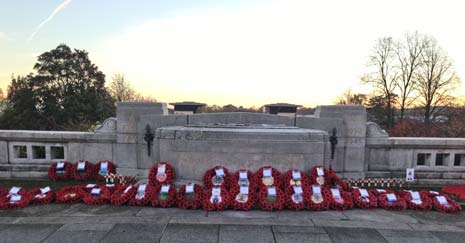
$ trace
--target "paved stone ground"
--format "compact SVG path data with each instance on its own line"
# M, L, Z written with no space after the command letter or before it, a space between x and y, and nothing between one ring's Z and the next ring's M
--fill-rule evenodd
M435 242L465 242L465 214L451 215L434 212L417 212L413 211L391 212L380 210L361 210L312 212L308 211L296 212L291 211L269 212L258 211L244 212L229 211L208 213L202 210L184 210L176 208L167 209L147 207L132 207L128 206L116 207L109 205L99 206L50 204L42 206L32 206L19 210L0 211L0 242L84 242L88 243L95 242L294 242L420 242L424 243Z

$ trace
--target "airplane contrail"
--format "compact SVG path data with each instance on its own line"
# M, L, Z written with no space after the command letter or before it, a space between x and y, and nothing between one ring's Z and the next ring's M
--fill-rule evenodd
M52 13L36 27L35 31L32 33L28 39L28 41L31 41L42 27L47 23L52 20L55 16L57 14L61 11L68 5L73 1L71 0L65 0L65 1L60 4L60 5L56 7Z

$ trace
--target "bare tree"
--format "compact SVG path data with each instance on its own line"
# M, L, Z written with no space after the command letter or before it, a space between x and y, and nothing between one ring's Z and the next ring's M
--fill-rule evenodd
M117 102L128 101L133 101L135 96L136 95L129 82L125 77L124 74L117 73L119 74L113 74L112 81L109 87L109 91L111 95Z
M358 93L354 93L351 89L347 89L349 90L344 91L344 93L338 97L337 96L336 104L345 105L363 105L366 103L367 99L367 95L365 94Z
M394 120L395 90L398 85L398 76L397 71L394 67L395 53L395 44L391 37L387 37L378 39L369 58L368 66L372 68L374 71L362 77L362 82L370 84L374 87L376 92L385 97L386 103L386 112L387 128L392 128L394 124Z
M406 34L405 38L405 42L401 42L397 43L396 48L396 54L398 62L399 78L397 84L399 91L400 120L403 120L405 116L405 109L411 105L414 99L411 97L415 89L417 81L417 76L416 74L422 63L422 59L421 56L427 45L429 40L425 36L421 35L417 32L411 34Z
M451 93L457 86L460 82L453 68L453 65L446 52L439 46L434 38L429 37L428 45L422 53L421 58L422 66L419 68L417 90L423 111L424 121L427 125L431 123L445 106L449 104L452 98Z

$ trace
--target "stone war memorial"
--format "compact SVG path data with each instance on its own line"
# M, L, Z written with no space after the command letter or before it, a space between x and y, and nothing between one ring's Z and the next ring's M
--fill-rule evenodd
M4 231L8 242L241 242L249 241L266 242L422 242L461 242L465 233L465 220L459 198L442 190L443 186L465 184L465 138L390 137L375 123L367 121L367 113L364 107L351 105L330 105L317 107L313 115L296 115L296 105L282 103L266 105L263 113L242 112L198 113L193 111L206 104L191 102L172 103L175 111L170 113L166 103L144 102L120 102L117 107L116 117L109 117L92 132L0 130L0 232ZM13 232L30 232L21 235ZM21 185L26 180L30 186Z

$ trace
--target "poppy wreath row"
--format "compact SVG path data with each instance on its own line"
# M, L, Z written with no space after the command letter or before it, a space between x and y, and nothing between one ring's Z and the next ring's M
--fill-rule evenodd
M80 161L73 164L72 163L71 172L71 178L75 180L89 180L94 178L94 174L95 174L94 170L94 165L88 161ZM80 173L80 171L78 169L79 162L83 162L85 163L85 167L83 172Z
M331 180L329 170L323 167L323 166L315 165L317 166L313 166L310 170L309 176L310 182L310 184L312 184L324 186L328 186L331 184ZM323 168L324 176L323 174L324 181L323 185L322 185L317 182L318 175L317 170L317 168L321 168L319 167Z
M330 170L330 174L329 178L330 178L331 187L333 187L342 188L344 191L349 192L352 190L351 186L344 180L338 177L334 171Z
M161 191L162 185L158 185L154 187L155 192L154 195L152 202L152 206L155 207L164 207L162 208L172 207L176 205L177 193L176 189L174 186L170 185L168 192L167 198L164 200L159 198L160 193Z
M144 206L148 204L152 201L154 194L154 189L152 186L148 185L146 185L145 193L143 197L138 199L137 196L137 192L139 188L142 185L136 185L136 189L134 191L133 195L131 195L131 197L128 202L129 205L134 206Z
M19 201L13 202L10 200L13 195L9 194L9 190L4 190L1 192L0 205L0 209L14 209L23 208L27 206L29 204L30 200L29 194L24 188L20 188L16 195L20 195L21 197Z
M112 205L119 206L126 203L130 200L130 198L134 196L136 188L134 185L117 185L114 192L112 194L110 198L110 202Z
M236 185L232 186L231 191L230 189L231 206L234 210L247 211L251 210L254 207L257 200L257 194L253 187L251 186L247 187L249 188L248 192L247 199L245 202L241 202L235 199L238 199L236 198L240 192L240 186L236 184Z
M201 207L202 205L203 194L203 190L201 186L197 184L194 184L194 196L193 200L188 200L186 196L186 185L182 185L179 190L177 194L177 204L179 208L186 209L197 209Z
M421 200L420 204L415 203L410 192L402 190L400 190L396 193L405 200L409 209L423 211L428 211L432 209L432 201L429 196L424 194L420 193L419 194Z
M48 176L51 181L67 180L72 178L72 169L73 165L69 162L68 161L64 161L63 174L61 174L57 173L57 164L59 163L55 163L51 165L48 171Z
M396 195L396 201L391 203L388 203L388 200L387 195L391 193L381 193L378 198L378 203L380 207L386 210L390 210L397 211L405 210L407 208L407 204L405 200L401 197L399 195L393 194Z
M228 208L230 203L230 199L229 194L224 188L218 187L221 188L220 196L221 198L221 202L211 202L212 193L212 189L207 187L203 193L204 196L202 202L202 206L205 210L210 211L222 211Z
M285 204L287 208L294 210L302 210L306 208L308 204L308 200L311 199L311 195L308 192L308 187L302 187L302 201L300 202L295 202L292 198L293 194L295 193L293 188L292 186L288 186L284 192L285 198Z
M394 191L389 189L372 189L368 190L370 194L371 192L376 198L380 198L379 197L381 194L394 193Z
M47 204L51 202L55 199L55 193L53 190L49 190L49 191L43 194L42 193L41 188L34 188L29 191L30 203L30 204L37 205Z
M56 199L55 199L57 203L70 204L78 203L82 200L82 196L84 192L82 188L82 186L77 185L75 186L65 186L60 189L60 190L56 192Z
M151 186L155 186L161 184L171 184L174 182L175 174L174 170L170 164L166 162L159 162L152 166L152 167L149 172L148 179L149 177L149 183ZM158 167L161 165L165 165L164 179L163 177L157 178Z
M332 193L333 192L329 191L330 196L329 200L331 209L340 211L345 210L351 209L354 206L351 194L341 189L337 188L334 189L338 189L342 200L342 202L337 202L332 194Z
M283 189L286 190L289 188L293 189L292 188L291 179L293 179L293 178L292 174L294 170L290 170L281 175L281 180L283 187ZM307 188L310 186L310 181L308 177L303 171L299 171L301 177L300 182L301 183L300 186Z
M280 178L281 180L281 172L276 169L270 166L264 166L260 168L259 168L255 174L255 179L259 188L264 187L270 186L272 185L265 185L263 182L263 173L264 169L271 169L272 176L273 180L272 186L278 187L281 187L282 185Z
M264 186L261 186L258 192L257 203L259 207L263 210L268 211L272 211L281 210L284 208L285 202L285 197L284 193L279 187L275 187L276 193L276 198L274 202L271 202L267 201L268 191L268 187Z
M102 205L106 203L110 200L111 196L111 192L110 192L109 188L104 185L95 185L97 186L91 188L85 187L82 190L83 196L82 194L82 199L85 204L92 205ZM100 189L100 191L99 195L92 195L91 192L94 189Z
M234 187L237 185L239 185L239 180L240 172L246 171L247 173L247 178L249 182L249 189L257 190L258 184L255 177L253 172L249 170L241 169L239 169L239 170L233 173L231 177L231 182L230 187Z
M372 191L367 191L368 195L368 201L363 201L359 188L354 188L352 191L352 196L354 204L358 207L362 209L375 208L379 207L378 206L377 198Z
M222 166L216 165L216 166L206 171L203 177L203 182L206 189L211 188L216 186L220 186L223 188L228 189L230 185L231 181L231 174L230 174L228 169ZM216 177L216 169L219 169L222 168L224 173L223 179L223 183L220 185L213 185L213 184L212 180L215 175Z
M116 168L115 164L111 161L107 160L102 160L97 163L94 168L95 168L94 171L95 179L101 181L105 180L104 176L100 175L99 173L101 166L102 163L107 162L107 169L108 173L116 174Z
M313 201L312 196L314 194L313 189L313 187L309 187L309 197L310 197L307 201L307 209L314 211L321 211L329 209L330 201L330 199L332 196L330 192L327 188L323 187L320 187L321 192L322 200L321 202L317 202Z

